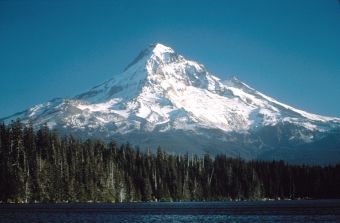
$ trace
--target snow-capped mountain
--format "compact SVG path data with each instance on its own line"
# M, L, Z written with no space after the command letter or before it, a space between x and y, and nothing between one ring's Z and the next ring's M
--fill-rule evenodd
M62 132L75 134L81 137L95 137L122 142L128 141L143 148L148 147L154 149L159 145L165 149L172 151L203 153L226 153L233 156L240 156L246 158L283 159L294 162L300 159L297 154L302 152L303 162L319 163L319 153L324 153L326 149L320 148L314 149L315 144L333 134L337 135L340 124L340 119L312 114L281 103L257 91L234 77L223 81L207 71L203 65L184 58L169 47L159 44L153 44L141 52L133 62L127 66L123 73L114 76L110 79L86 92L69 99L55 99L43 104L36 105L22 112L6 118L5 121L19 118L25 122L31 121L36 127L45 124ZM332 147L331 162L340 161L340 144L339 139ZM303 154L307 147L307 153L315 154L309 158L308 154Z

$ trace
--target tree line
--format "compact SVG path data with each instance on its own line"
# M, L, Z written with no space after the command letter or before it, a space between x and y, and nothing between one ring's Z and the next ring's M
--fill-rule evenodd
M212 157L207 154L202 156L191 154L168 154L159 147L156 152L142 151L127 144L118 145L114 142L108 143L95 139L79 140L71 136L60 136L45 125L35 132L31 125L24 125L19 121L14 121L7 125L0 123L0 202L120 202L143 201L196 201L254 199L270 198L274 199L321 198L340 198L340 165L328 166L289 165L282 161L247 161L237 158L231 158L224 155L219 155Z

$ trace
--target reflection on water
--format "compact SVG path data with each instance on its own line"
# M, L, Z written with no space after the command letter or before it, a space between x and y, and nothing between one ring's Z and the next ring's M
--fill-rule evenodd
M165 223L172 222L187 223L191 222L208 223L235 222L302 222L340 222L340 200L316 200L314 201L276 201L254 202L247 201L239 202L196 202L174 203L136 203L114 204L25 204L21 205L3 204L0 205L0 221L5 223L10 222L20 222L24 223L41 222L57 223L66 222L96 222L100 223L127 222L131 223L136 222L146 223L157 222Z

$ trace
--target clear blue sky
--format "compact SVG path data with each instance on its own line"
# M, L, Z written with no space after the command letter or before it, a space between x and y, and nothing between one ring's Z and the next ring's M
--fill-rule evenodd
M184 56L204 64L208 70L223 79L230 75L236 75L240 79L258 90L287 104L315 113L340 117L340 4L338 0L267 0L183 1L141 1L93 1L30 1L0 0L0 117L6 116L35 104L57 97L70 97L82 92L120 72L148 44L158 42L168 45Z

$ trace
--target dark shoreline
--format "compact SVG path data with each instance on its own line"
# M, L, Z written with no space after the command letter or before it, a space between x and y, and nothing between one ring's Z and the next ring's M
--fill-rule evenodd
M239 202L257 202L290 201L309 201L336 200L340 200L339 198L291 198L293 199L287 198L274 199L272 198L263 198L261 199L236 199L214 200L196 200L198 201L191 200L187 200L173 201L167 200L155 201L151 200L147 201L129 201L117 202L111 201L113 202L107 201L108 202L98 201L65 201L57 202L53 201L49 202L40 201L32 202L4 202L0 201L0 206L4 204L5 205L9 205L14 204L12 205L29 204L121 204L148 203L210 203Z
M24 204L0 204L0 213L10 214L21 213L35 214L40 213L88 213L86 214L94 213L128 214L129 213L134 214L167 215L194 215L198 214L203 215L274 215L329 215L340 216L340 199L328 199L324 200L299 200L253 201L205 202L142 202L120 203L68 203L48 204L44 203Z

